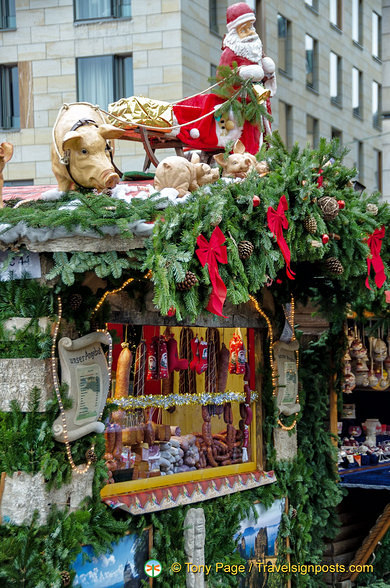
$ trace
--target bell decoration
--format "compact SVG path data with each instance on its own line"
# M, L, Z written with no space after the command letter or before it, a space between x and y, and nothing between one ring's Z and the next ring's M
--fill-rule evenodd
M185 277L183 281L176 284L176 286L177 290L182 291L188 291L194 286L198 283L198 280L194 273L190 271L187 271Z
M324 220L328 221L333 220L336 218L339 212L339 205L336 199L332 197L328 196L323 196L318 201L318 205L320 206Z
M307 232L311 234L315 234L317 231L317 222L314 216L308 216L303 220L304 227Z
M240 259L245 260L249 258L253 253L254 249L254 245L249 241L241 241L238 245L238 251Z
M338 275L341 275L344 271L343 265L341 263L336 257L330 257L326 259L325 260L325 266L327 270L331 273Z

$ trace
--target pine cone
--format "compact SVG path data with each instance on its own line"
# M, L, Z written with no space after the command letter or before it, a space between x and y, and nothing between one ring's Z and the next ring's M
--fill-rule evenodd
M344 269L339 259L338 259L334 257L330 257L326 259L325 260L325 266L327 270L331 273L339 275L343 273Z
M85 456L88 463L88 461L92 464L96 463L97 461L97 456L93 449L91 448L86 451Z
M82 296L78 293L73 293L69 298L69 305L72 309L73 310L78 310L78 309L81 305L83 300Z
M292 507L291 514L291 518L293 519L297 517L297 509L293 508Z
M314 216L309 216L304 219L304 227L307 232L311 234L315 234L317 231L317 222Z
M378 214L378 208L376 204L372 203L368 203L366 206L366 212L375 216Z
M249 258L253 253L254 249L254 245L249 241L241 241L238 245L238 251L240 259L245 260Z
M63 586L68 586L70 585L71 577L69 572L67 571L61 571L60 574Z
M324 196L318 200L318 205L320 206L324 220L330 221L336 218L339 212L339 206L337 201L335 198L328 196Z
M185 279L181 282L177 283L176 286L177 290L182 291L188 291L194 286L198 283L198 280L193 272L189 271L187 271L185 277Z

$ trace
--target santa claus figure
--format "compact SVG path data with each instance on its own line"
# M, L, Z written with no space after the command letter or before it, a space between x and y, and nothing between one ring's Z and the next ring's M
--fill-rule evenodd
M184 143L198 149L209 150L224 148L227 144L240 138L249 153L256 154L261 147L263 136L260 128L246 121L243 126L237 125L231 109L228 118L221 119L218 115L218 108L223 102L222 98L214 94L206 94L183 100L173 107L174 114L179 124L183 125L178 136ZM263 55L262 43L254 28L255 15L252 9L243 1L230 6L227 10L227 33L223 40L223 50L219 65L233 67L233 63L237 64L239 71L239 75L244 81L249 79L255 83L261 83L272 97L276 91L275 63L272 59ZM271 130L268 121L264 119L265 132L270 134ZM271 114L270 101L267 97L267 111ZM209 117L206 113L213 113Z
M223 52L220 61L220 65L232 67L234 61L239 67L239 75L244 80L250 79L255 82L259 82L269 89L272 97L276 92L275 62L272 59L263 55L263 48L261 40L254 28L255 15L249 6L244 1L230 6L227 10L227 28L228 32L223 39Z

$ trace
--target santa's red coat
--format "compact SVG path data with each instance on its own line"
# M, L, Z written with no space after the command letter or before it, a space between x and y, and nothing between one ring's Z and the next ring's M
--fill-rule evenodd
M197 149L208 150L218 149L218 140L216 132L216 122L213 114L215 107L223 103L223 99L214 94L197 95L197 96L183 100L173 106L174 114L179 124L192 123L181 128L178 138L185 144ZM240 138L249 153L256 154L259 150L260 130L257 126L245 121L242 133ZM259 65L246 58L238 56L230 49L226 47L222 53L219 65L232 67L233 62L236 62L239 67L243 65ZM190 133L191 129L197 129L199 132L199 138L191 137ZM191 123L207 113L212 113L200 121ZM268 110L270 108L269 103L267 103Z

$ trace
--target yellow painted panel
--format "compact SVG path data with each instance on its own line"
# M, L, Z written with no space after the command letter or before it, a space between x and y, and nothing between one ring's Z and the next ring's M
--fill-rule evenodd
M103 487L101 491L101 497L105 498L112 496L145 490L155 488L177 485L219 477L242 473L253 472L256 470L255 462L247 462L243 464L237 464L226 466L222 466L218 468L211 468L156 477L152 478L109 484Z

